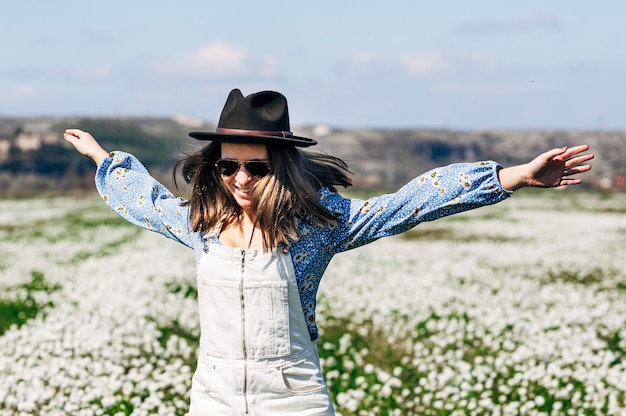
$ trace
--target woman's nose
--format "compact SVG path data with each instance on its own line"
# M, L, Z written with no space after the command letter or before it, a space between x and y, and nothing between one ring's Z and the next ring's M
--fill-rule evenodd
M241 164L238 169L236 173L236 178L238 183L246 183L251 182L254 178L255 177L248 172L243 164Z

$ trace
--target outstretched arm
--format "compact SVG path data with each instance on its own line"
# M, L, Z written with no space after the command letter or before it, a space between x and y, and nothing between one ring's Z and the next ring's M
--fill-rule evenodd
M104 158L108 157L108 152L102 148L96 140L90 133L77 129L67 129L64 133L64 139L73 145L77 151L83 155L88 157L93 160L98 167Z
M75 147L79 153L92 159L98 167L95 176L96 187L102 198L111 209L126 220L145 229L160 233L189 247L197 246L198 242L193 238L188 226L188 207L184 205L184 200L176 197L164 186L151 176L145 167L133 156L127 153L117 151L110 153L103 149L90 133L77 129L67 129L64 134L64 138Z
M526 186L546 188L567 185L576 185L583 181L578 178L569 178L572 175L588 171L592 168L589 164L580 165L594 158L594 154L581 154L589 149L589 145L581 145L569 148L565 147L561 148L555 148L540 155L528 163L507 168L501 169L498 174L500 182L505 189L513 191Z

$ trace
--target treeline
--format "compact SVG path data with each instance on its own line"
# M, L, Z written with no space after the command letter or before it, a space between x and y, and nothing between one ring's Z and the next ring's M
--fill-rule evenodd
M93 175L95 166L92 161L79 155L62 137L64 129L71 127L89 131L108 150L124 150L137 156L155 176L169 183L171 169L180 155L191 149L191 140L186 137L188 129L172 120L164 119L64 119L51 122L44 128L38 125L35 133L29 130L29 120L13 129L4 128L5 153L0 160L0 194L12 196L27 195L35 193L61 193L78 191L93 188ZM29 136L27 145L34 148L26 148L20 141L20 135L26 131Z
M345 159L356 173L354 182L360 188L394 189L417 175L434 167L451 163L493 159L506 166L527 161L538 154L553 147L586 143L591 145L597 158L593 161L594 168L586 177L586 185L611 189L626 189L626 132L509 131L408 130L342 130L317 127L295 128L298 134L316 138L320 144L315 148ZM62 133L68 126L90 131L107 150L124 150L137 156L156 177L167 185L171 185L171 169L181 155L203 145L188 137L188 132L194 130L212 131L213 125L190 125L175 119L133 118L123 119L78 119L26 120L0 120L0 195L15 195L45 192L69 192L93 188L93 163L80 155L62 139ZM25 142L20 142L20 133L29 133ZM45 138L37 143L38 134Z

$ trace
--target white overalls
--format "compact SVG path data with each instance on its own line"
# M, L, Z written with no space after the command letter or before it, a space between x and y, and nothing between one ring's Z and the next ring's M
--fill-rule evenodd
M316 343L311 340L304 318L290 254L282 251L245 250L212 243L207 252L202 254L198 268L198 293L201 328L200 351L197 368L192 381L189 416L208 415L335 415L320 366Z

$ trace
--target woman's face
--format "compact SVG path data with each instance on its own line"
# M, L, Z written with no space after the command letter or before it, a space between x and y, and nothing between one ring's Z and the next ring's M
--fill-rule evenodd
M229 176L221 175L222 180L235 199L239 206L245 211L250 211L252 207L252 200L254 187L261 179L247 171L245 166L242 162L236 171ZM261 144L221 143L221 158L239 162L258 161L264 161L269 163L269 154L266 146Z

